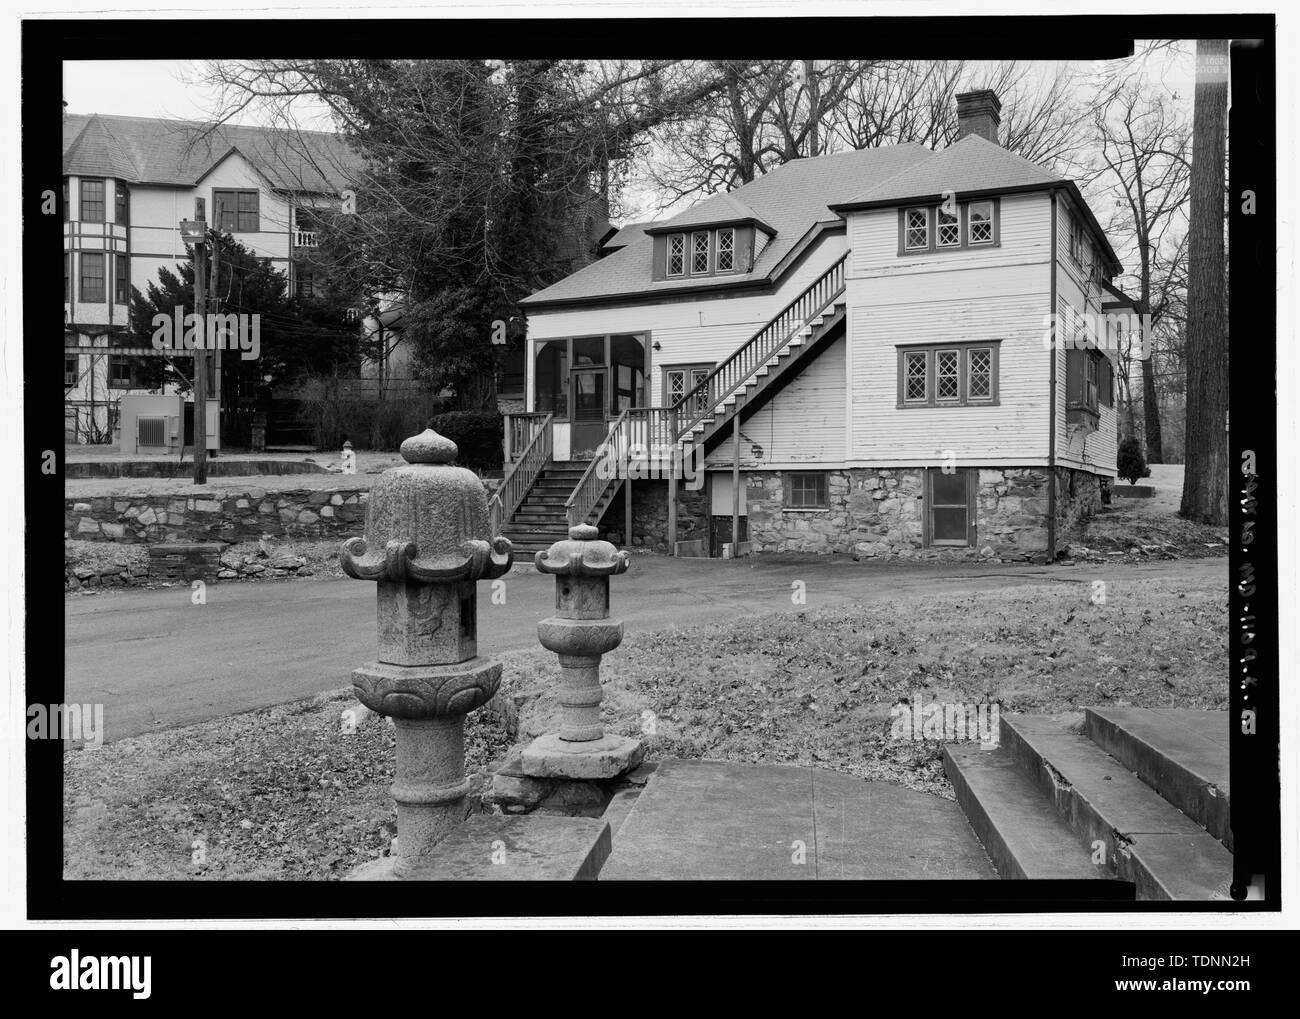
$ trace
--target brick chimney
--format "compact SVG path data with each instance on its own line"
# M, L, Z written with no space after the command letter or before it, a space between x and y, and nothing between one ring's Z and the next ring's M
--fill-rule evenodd
M956 95L958 126L958 140L974 133L995 144L999 144L998 132L1000 124L1001 103L993 90L984 89Z

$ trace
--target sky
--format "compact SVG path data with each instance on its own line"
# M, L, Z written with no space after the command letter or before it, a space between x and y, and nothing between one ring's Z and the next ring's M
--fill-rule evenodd
M202 63L197 61L171 60L65 61L63 65L64 95L69 113L148 117L188 120L208 120L216 104L216 96L201 84ZM329 130L330 125L321 105L313 109L301 108L299 115L304 128ZM266 122L250 109L235 122L254 125Z
M64 66L64 95L69 113L151 117L196 120L208 120L217 105L217 96L202 83L203 64L199 61L174 60L122 61L65 61ZM658 209L660 195L635 173L621 197L624 222L664 218L679 211L695 199L684 199L665 210ZM1189 45L1179 57L1164 52L1149 63L1151 77L1189 102L1195 75ZM325 105L302 100L296 110L301 127L319 130L332 129ZM270 122L254 109L244 110L235 122L256 125ZM1106 65L1100 62L1090 70L1104 73Z

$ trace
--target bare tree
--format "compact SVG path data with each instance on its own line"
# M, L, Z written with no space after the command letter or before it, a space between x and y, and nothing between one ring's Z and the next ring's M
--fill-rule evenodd
M1110 198L1114 211L1107 226L1108 232L1122 238L1121 251L1130 251L1135 263L1128 273L1139 312L1150 325L1150 334L1141 338L1145 353L1141 358L1143 416L1146 457L1150 463L1164 463L1155 355L1157 328L1178 299L1183 277L1182 267L1190 180L1189 152L1190 132L1171 102L1132 81L1106 96L1094 113L1098 159L1103 172L1094 182L1104 197ZM1133 402L1126 371L1131 423ZM1121 366L1131 370L1132 356Z
M1180 514L1219 527L1227 524L1228 486L1229 480L1227 430L1228 392L1228 344L1226 315L1225 226L1225 162L1228 85L1228 44L1226 40L1198 40L1193 130L1186 357L1187 373L1186 464Z

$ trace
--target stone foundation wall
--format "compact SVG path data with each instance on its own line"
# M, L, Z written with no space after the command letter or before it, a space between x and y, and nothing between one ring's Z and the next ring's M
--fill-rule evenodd
M1031 559L1045 554L1048 541L1048 488L1050 472L1045 468L994 468L978 470L975 547L924 547L924 472L919 468L867 469L829 471L827 509L795 511L784 506L783 472L749 472L747 495L749 536L755 551L766 551L852 554L858 557L971 557L976 555ZM1101 505L1100 476L1067 468L1057 468L1058 520L1062 527L1072 527L1095 512Z
M1103 476L1071 468L1057 467L1057 499L1058 547L1062 536L1067 536L1077 531L1079 525L1099 511L1103 504L1102 491Z
M668 553L668 482L664 480L637 480L632 483L633 536L632 545ZM709 505L706 489L688 490L680 482L677 487L677 541L704 539L707 544L709 520L708 515ZM627 545L622 532L625 520L625 487L606 511L599 524L602 537L619 545Z

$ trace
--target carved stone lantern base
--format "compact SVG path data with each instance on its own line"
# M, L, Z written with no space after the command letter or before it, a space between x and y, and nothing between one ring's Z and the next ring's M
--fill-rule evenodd
M564 740L557 732L538 737L521 752L520 767L524 774L534 778L559 778L579 780L601 780L615 778L638 767L644 758L645 749L640 740L607 733L595 740L577 741Z

